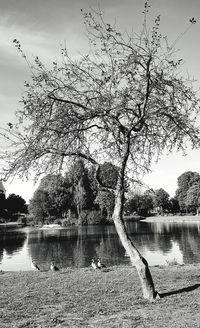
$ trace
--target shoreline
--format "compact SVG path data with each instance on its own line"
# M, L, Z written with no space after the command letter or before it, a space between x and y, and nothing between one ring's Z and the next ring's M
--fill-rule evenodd
M192 215L194 216L187 215L179 216L173 215L175 216L152 216L146 217L143 219L135 219L131 220L131 219L124 218L124 222L139 222L158 223L199 223L200 225L200 215ZM63 227L56 224L52 224L46 225L39 227L37 225L33 226L29 226L29 225L24 226L23 224L16 222L9 222L7 223L0 223L0 227L9 227L14 228L29 227L33 227L46 230L57 229L63 229L67 228L72 227L71 225ZM91 226L89 225L84 225L87 226ZM105 224L100 224L103 225Z
M200 215L198 216L189 216L184 215L186 216L155 216L144 218L146 219L142 221L145 222L150 222L154 223L154 222L173 223L171 222L176 223L200 223Z

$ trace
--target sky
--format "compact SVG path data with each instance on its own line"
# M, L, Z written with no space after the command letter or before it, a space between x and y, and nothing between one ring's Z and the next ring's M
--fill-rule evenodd
M36 54L43 61L49 64L59 58L61 45L66 43L72 57L87 50L87 44L81 12L81 8L87 10L100 8L105 12L105 20L112 23L116 21L122 32L127 30L139 32L142 22L143 0L40 0L0 0L0 127L5 127L7 122L15 122L15 112L20 109L20 101L24 88L24 81L29 80L30 74L25 61L20 56L12 41L16 38L20 41L24 50L31 60ZM200 47L199 37L200 33L200 0L150 0L150 19L152 23L157 15L161 14L161 30L172 42L189 26L189 20L194 16L197 22L181 39L177 45L180 57L184 59L184 70L197 80L196 87L200 86L200 67L199 63ZM163 188L173 197L177 186L177 179L184 171L195 171L200 173L200 150L188 150L188 155L184 157L180 154L175 153L164 156L156 163L152 163L152 172L144 177L144 182L154 189ZM28 202L37 186L32 180L24 181L17 179L13 179L4 183L8 195L14 193L20 195Z

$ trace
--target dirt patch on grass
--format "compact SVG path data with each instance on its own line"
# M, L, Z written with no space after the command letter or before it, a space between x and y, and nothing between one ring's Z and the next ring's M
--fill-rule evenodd
M151 270L157 290L161 295L161 299L151 304L142 298L139 280L135 268L129 267L113 267L105 271L93 271L89 269L74 270L70 269L57 272L6 272L0 274L0 328L35 328L94 327L146 328L167 327L174 328L193 328L200 327L200 265L180 266L176 265L168 267L152 267Z

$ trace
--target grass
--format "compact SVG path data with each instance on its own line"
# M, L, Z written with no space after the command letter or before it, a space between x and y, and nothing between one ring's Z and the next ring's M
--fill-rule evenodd
M56 272L0 272L0 328L49 328L53 327L60 328L73 327L112 328L116 327L129 328L155 328L159 327L188 328L200 328L200 265L182 266L178 265L168 267L152 267L151 270L156 287L161 294L161 299L151 303L142 298L139 280L135 269L131 267L112 267L105 271L93 271L89 268L81 269L69 269Z

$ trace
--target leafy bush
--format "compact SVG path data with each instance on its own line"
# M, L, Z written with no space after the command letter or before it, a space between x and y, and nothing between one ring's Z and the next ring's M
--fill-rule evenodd
M84 210L84 212L83 210L81 214L82 224L84 225L97 224L95 225L102 224L104 221L105 223L105 218L102 216L100 211L94 210Z
M39 223L40 223L40 219L39 221L38 218L37 219L34 215L30 214L27 214L26 217L26 224L29 226L34 226Z
M75 215L72 215L72 216L62 219L62 227L65 227L73 225L77 225L77 219Z
M44 224L52 224L57 220L56 216L52 216L54 215L45 217L44 222Z
M62 225L62 219L57 219L59 218L55 219L53 223L56 224Z

